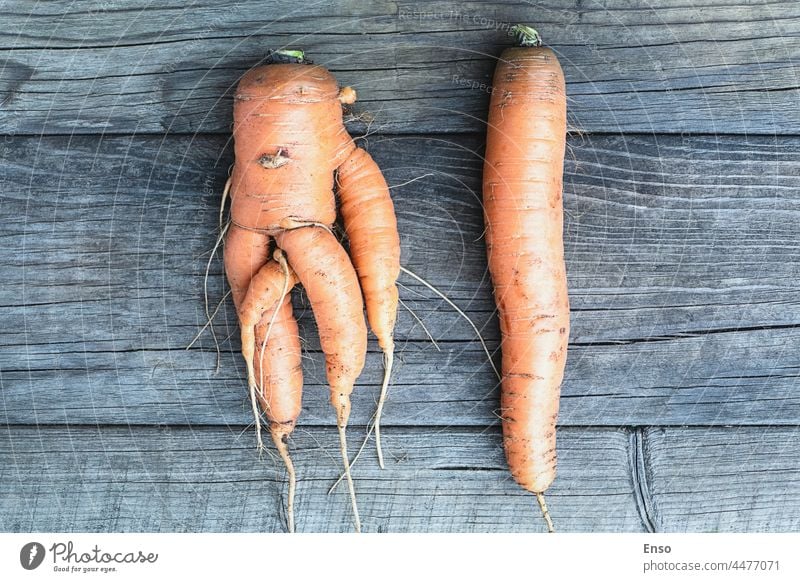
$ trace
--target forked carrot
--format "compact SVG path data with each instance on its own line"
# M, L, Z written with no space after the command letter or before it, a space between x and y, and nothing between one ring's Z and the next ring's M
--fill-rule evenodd
M349 485L356 530L361 528L348 458L345 432L350 412L350 394L365 362L367 331L363 311L365 302L369 320L388 359L381 408L391 368L394 324L397 308L396 280L399 267L399 244L393 207L380 171L367 153L355 146L342 121L342 107L355 101L356 92L347 86L340 90L333 76L325 68L308 63L300 51L274 52L272 63L252 69L241 79L234 97L234 168L224 194L231 198L231 223L225 242L225 268L239 313L245 359L254 407L256 393L270 421L270 430L290 475L290 503L294 492L294 472L285 442L299 413L300 394L299 357L296 328L286 294L294 284L294 272L305 289L314 312L325 357L332 404L335 408L343 462ZM343 216L353 252L352 261L330 230L335 220L334 175L338 171ZM275 261L267 261L274 247L280 251ZM371 244L379 231L382 244ZM258 411L254 410L259 435Z

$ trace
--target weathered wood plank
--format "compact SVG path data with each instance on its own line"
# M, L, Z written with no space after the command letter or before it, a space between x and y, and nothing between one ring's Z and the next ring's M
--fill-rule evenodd
M4 531L282 531L283 471L268 456L260 463L250 440L226 428L60 427L0 428L0 529ZM559 437L559 475L547 497L559 531L798 531L800 508L795 493L800 474L797 456L799 433L795 428L666 429L655 427L641 431L590 428L561 429ZM354 468L362 515L366 531L411 532L542 531L535 504L508 476L497 430L442 429L394 428L384 435L390 460L384 472L368 454ZM291 443L299 475L297 514L300 531L350 531L349 504L342 490L329 497L325 493L339 472L334 430L329 429L298 430Z
M800 415L797 350L800 333L753 332L619 346L572 347L563 388L560 424L605 426L661 424L753 425L796 424ZM74 352L40 355L20 350L3 357L1 421L12 423L91 423L140 424L185 423L194 425L228 423L241 427L253 421L246 399L246 379L240 357L234 351L225 351L220 374L214 375L215 357L211 352L155 350L95 352L78 350ZM426 345L402 343L384 421L384 425L466 425L486 427L499 424L497 382L477 345L447 345L440 353ZM322 354L306 351L303 413L299 422L305 426L335 423L328 399ZM353 398L352 424L365 425L374 411L381 378L381 354L372 351Z
M572 141L566 180L566 245L573 311L572 343L561 416L564 425L731 424L796 423L800 415L798 385L798 282L800 275L797 178L800 174L800 138L595 137ZM15 138L2 151L2 261L4 285L0 287L0 376L3 392L2 419L14 423L248 423L235 317L227 306L216 319L223 357L220 374L214 375L213 343L207 333L194 351L182 351L203 324L202 280L208 251L213 243L219 193L230 159L222 137L197 136L189 138L115 137ZM452 139L372 138L369 146L394 186L406 265L444 290L471 314L495 350L498 336L486 270L480 195L480 137L460 136ZM435 352L415 318L402 310L397 335L401 354L386 423L408 425L435 423L486 426L493 423L497 397L494 378L469 326L422 287L405 277L402 295L441 345ZM296 301L307 352L304 424L330 423L322 366L311 318L300 295ZM373 346L356 400L354 423L365 423L372 410L382 362ZM215 300L223 294L218 263L214 263L210 291Z
M702 531L797 532L800 527L800 509L796 495L800 482L800 430L796 427L734 428L723 430L702 428L678 429L649 428L645 431L642 449L646 468L646 488L652 496L652 517L659 531L684 532Z
M411 133L482 130L489 92L494 60L510 41L506 31L515 22L535 23L564 63L573 126L588 132L796 133L800 117L797 105L800 88L794 64L800 59L800 6L792 0L744 2L713 0L699 6L679 0L643 7L623 1L586 3L576 0L552 0L530 4L514 2L360 2L345 0L308 5L300 15L293 2L275 1L265 17L263 5L250 0L180 4L96 0L79 4L63 1L34 5L16 0L3 3L4 27L0 34L0 133L100 133L229 132L232 87L247 68L256 65L269 48L303 47L315 61L330 67L343 84L355 85L362 97L357 112L371 112L380 131Z
M799 261L797 179L800 174L800 139L606 136L572 140L565 176L566 238L573 308L607 319L609 308L614 308L615 331L595 320L574 335L579 343L652 338L655 330L669 335L702 331L719 328L794 324ZM4 287L0 288L1 305L42 305L78 302L182 299L167 307L178 308L188 292L196 296L213 240L221 188L231 159L223 138L87 137L17 138L0 150L2 195ZM404 137L370 139L370 150L384 168L393 189L403 243L404 263L474 311L491 310L480 204L481 137L462 136L440 139ZM219 263L212 263L211 292L219 292ZM675 322L656 317L659 309L682 314ZM420 288L407 279L409 301L419 298ZM194 327L200 315L193 310L184 325ZM472 335L457 331L447 339L469 339ZM701 317L704 325L691 325Z
M283 531L284 473L269 456L260 462L249 438L241 438L238 431L219 428L192 429L40 427L0 427L0 531ZM354 468L364 531L404 532L543 531L535 500L512 481L504 462L500 434L479 431L411 429L386 431L387 470L382 471L368 454ZM547 499L560 530L643 531L631 483L627 432L612 430L567 430L560 436L560 474ZM299 430L292 438L292 454L298 473L296 516L299 531L352 531L349 503L344 488L329 497L326 492L338 475L340 462L334 429Z

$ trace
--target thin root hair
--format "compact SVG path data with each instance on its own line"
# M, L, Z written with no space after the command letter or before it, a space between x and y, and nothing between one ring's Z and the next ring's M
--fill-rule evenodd
M441 349L436 341L419 316L406 304L401 300L403 299L398 299L400 305L406 309L419 324L437 351L441 351Z
M468 315L461 310L456 304L434 286L405 267L401 266L400 268L402 272L410 276L428 288L435 293L447 303L462 317L468 322L476 334L487 357L489 363L497 376L498 380L502 380L502 376L495 365L490 352L478 328Z
M413 178L404 182L389 187L389 189L397 188L402 187L427 177L431 177L436 175L432 173L428 173L423 175Z
M207 320L207 324L212 336L215 346L216 356L216 363L215 374L219 372L221 365L221 355L219 342L214 329L212 318L209 309L208 280L209 278L211 265L216 254L217 249L222 245L226 233L228 229L228 224L221 228L221 229L206 265L203 287L204 289L204 307Z
M423 294L410 287L406 286L399 282L396 282L397 286L423 299L427 299L427 297Z
M369 428L359 449L350 463L351 469L359 458L366 447L374 430L374 421L375 415L370 419ZM330 488L326 494L331 495L336 488L346 477L346 473L342 472L338 478Z
M548 533L554 533L555 531L554 525L550 515L549 510L546 503L545 497L543 492L536 492L536 497L543 517L547 525Z
M230 290L225 293L225 294L220 300L215 308L211 314L209 319L199 331L189 344L187 345L185 349L188 350L192 347L201 336L204 331L211 325L211 321L215 318L219 310L224 303L226 299L230 296L232 291Z

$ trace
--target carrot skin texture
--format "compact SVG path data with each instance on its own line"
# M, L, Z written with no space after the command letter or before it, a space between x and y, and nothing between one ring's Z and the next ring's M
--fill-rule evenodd
M334 77L322 67L305 64L272 64L255 68L244 75L238 85L234 100L234 146L236 162L231 178L231 219L234 226L285 240L291 250L290 263L304 264L305 252L318 250L296 247L291 241L299 240L317 241L317 236L309 237L304 229L314 233L319 229L310 225L331 226L335 220L334 172L356 147L342 122L342 105L339 88ZM330 333L323 342L329 349L329 377L334 379L332 393L349 395L356 378L362 369L366 350L366 340L349 342L351 352L361 351L360 359L352 357L334 361L341 350L334 348ZM331 234L325 247L341 262L345 257L355 280L359 306L364 305L350 259ZM301 279L310 297L316 293L307 286L323 282L306 271ZM328 329L328 323L315 312L320 330ZM349 101L355 97L351 89L342 100ZM343 322L337 321L334 329L344 330ZM336 308L328 308L325 313L336 314ZM351 290L351 282L344 280L344 286ZM350 313L354 304L351 299L348 305ZM337 281L325 281L329 285L336 285ZM358 336L358 321L353 328ZM333 370L345 364L347 369ZM314 256L323 259L317 251Z
M400 244L395 213L388 186L378 166L366 151L356 147L337 170L338 191L340 200L340 210L350 245L350 254L360 282L366 308L368 321L384 353L384 376L373 422L377 455L380 468L385 467L381 435L381 423L394 361L394 329L396 322L399 300L399 295L396 282L400 271Z
M288 293L279 306L276 316L273 321L271 312L265 312L255 329L255 375L259 388L258 396L273 433L277 430L282 435L291 433L301 412L303 377L301 363L301 347L298 326L292 311L291 297ZM265 337L269 329L269 338Z
M223 253L226 276L230 286L235 307L238 311L245 297L252 278L267 261L269 256L270 237L262 233L243 229L231 223L225 241Z
M248 379L259 441L261 432L255 401L257 399L268 420L270 433L276 448L285 464L289 482L287 502L287 528L290 533L295 532L294 517L294 500L296 488L296 474L288 448L288 438L293 431L301 411L303 380L301 362L301 350L298 327L292 312L290 289L296 284L296 278L280 253L275 252L276 261L269 261L253 278L240 312L240 323L242 330L242 351L248 367ZM251 326L260 312L260 321Z
M270 260L253 276L244 299L240 305L238 312L241 330L242 348L246 361L253 362L254 355L256 327L264 317L270 320L284 298L282 294L286 281L286 277L277 262ZM292 288L296 283L295 275L289 272L288 289Z
M541 493L550 486L556 475L556 427L560 390L566 359L569 328L569 304L563 246L563 215L562 188L566 130L566 103L564 77L555 54L550 49L538 47L517 47L504 50L495 72L489 117L483 190L488 260L500 319L502 359L501 405L505 452L512 475L521 486L532 492Z
M331 226L335 220L336 212L333 191L333 172L349 154L355 146L342 121L342 112L335 78L325 68L303 64L274 64L256 68L243 75L234 98L234 146L236 163L232 175L232 222L268 232L291 228L294 222L314 222Z
M331 390L331 399L339 414L343 414L345 425L349 414L349 396L352 392L355 382L364 367L367 343L367 330L363 310L363 301L356 273L347 254L333 235L326 229L315 227L306 227L283 232L277 236L277 244L286 253L288 261L307 293L317 324L322 349L325 354L327 377Z
M278 301L283 301L282 293L285 284L289 291L297 282L296 275L290 270L288 274L284 274L279 264L273 260L269 260L256 273L251 279L247 293L238 310L240 323L245 326L255 327L262 319L264 315L272 316Z
M395 213L388 186L378 166L367 152L357 147L338 169L338 190L340 201L340 210L350 245L350 256L358 275L366 306L369 324L383 351L394 350L393 334L398 311L399 295L396 283L400 270L400 244Z
M297 281L293 272L284 273L277 261L269 260L252 278L246 295L239 308L239 315L242 351L248 370L248 381L271 425L275 422L282 423L291 428L299 415L302 392L302 373L298 373L301 365L299 340L296 323L292 314L289 292ZM264 351L262 361L261 347Z

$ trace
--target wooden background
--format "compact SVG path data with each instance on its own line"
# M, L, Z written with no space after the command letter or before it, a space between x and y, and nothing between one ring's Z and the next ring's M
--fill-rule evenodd
M274 48L301 48L360 93L351 130L378 160L393 188L406 266L439 287L472 316L496 352L498 333L481 234L480 179L488 84L511 23L534 23L561 59L568 83L571 132L565 184L566 244L573 326L560 420L559 473L548 500L560 531L788 531L800 528L800 76L800 4L791 0L659 2L555 0L547 2L328 2L299 5L290 1L94 2L3 0L0 36L0 214L2 221L0 311L0 531L283 531L284 471L274 459L255 455L235 313L227 303L215 319L221 352L219 373L211 334L185 349L204 322L203 274L215 233L220 194L230 163L231 92L239 77ZM406 309L400 314L398 364L385 417L386 470L379 471L370 445L354 469L365 531L402 532L543 531L535 500L510 480L501 450L497 383L469 326L432 293L403 275L401 296L436 339L436 347ZM326 496L340 466L319 346L304 296L295 296L306 350L304 413L291 444L299 475L297 515L299 531L351 531L349 505L344 490ZM354 451L374 408L381 372L381 356L373 342L355 399L350 439ZM215 302L226 292L219 261L213 261L209 292Z

